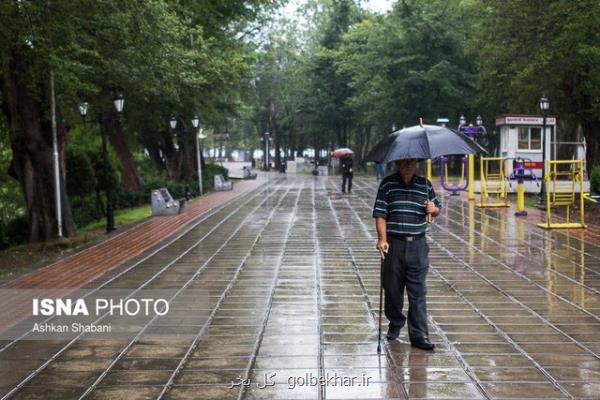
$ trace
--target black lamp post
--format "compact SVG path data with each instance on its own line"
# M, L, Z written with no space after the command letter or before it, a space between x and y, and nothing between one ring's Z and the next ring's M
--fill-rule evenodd
M269 142L271 141L269 132L265 132L262 137L261 140L263 142L264 146L266 149L264 155L264 169L265 171L269 171L270 167L269 156Z
M106 207L106 220L107 218L106 232L109 233L116 230L114 216L114 212L112 190L109 177L109 169L107 145L105 127L109 116L103 112L98 112L98 120L102 141L103 171L107 202ZM116 110L119 114L122 112L124 104L124 97L120 91L115 91L112 96L112 100ZM80 114L85 121L89 105L85 97L81 97L79 108Z
M185 129L181 131L183 135L181 142L182 166L183 170L184 186L184 196L189 202L190 196L190 192L188 180L187 165L187 161L185 155L185 136L186 132ZM169 121L170 128L174 131L177 127L177 119L175 115L172 115ZM177 134L178 133L174 132L174 137L177 138Z
M539 201L540 205L546 206L546 190L547 190L545 182L546 168L546 123L547 115L549 108L549 100L544 94L539 101L539 107L542 113L543 117L543 125L541 142L542 144L542 180L540 188Z

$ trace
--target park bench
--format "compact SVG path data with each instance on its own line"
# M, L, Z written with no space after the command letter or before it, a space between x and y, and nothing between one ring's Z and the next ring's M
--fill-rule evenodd
M185 198L177 200L174 199L166 188L161 188L152 191L151 200L152 216L169 215L174 215L182 212L185 208L187 203Z
M243 170L243 175L242 179L246 180L251 179L256 179L257 177L257 173L250 170L252 169L244 165Z
M225 181L225 180L222 175L219 174L214 176L214 184L213 189L216 191L228 191L233 189L233 184L234 183Z

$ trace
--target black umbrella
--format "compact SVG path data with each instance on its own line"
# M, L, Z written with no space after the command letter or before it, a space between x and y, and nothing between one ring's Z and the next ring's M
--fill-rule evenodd
M473 140L467 136L454 130L444 127L432 125L418 125L394 132L375 145L371 152L366 156L367 161L383 162L384 163L402 159L435 159L441 156L448 155L456 155L473 154L487 151Z

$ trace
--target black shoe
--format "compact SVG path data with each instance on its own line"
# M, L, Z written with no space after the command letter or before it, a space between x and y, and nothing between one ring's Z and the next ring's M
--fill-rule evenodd
M428 338L424 338L415 341L411 341L411 346L416 347L420 349L427 350L432 350L436 347L435 346L434 344L430 342Z
M400 334L401 327L398 327L390 325L386 336L389 341L394 340L398 338Z

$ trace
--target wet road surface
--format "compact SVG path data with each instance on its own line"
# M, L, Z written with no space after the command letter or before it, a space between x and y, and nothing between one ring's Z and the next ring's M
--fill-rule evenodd
M19 399L368 399L382 398L417 399L600 398L600 248L566 232L544 231L505 212L480 209L458 198L444 197L444 207L428 235L431 265L428 278L428 300L430 339L437 345L434 353L411 348L404 328L399 340L385 344L383 354L376 354L380 263L374 247L376 235L371 213L377 182L356 179L352 196L339 193L338 177L271 178L268 183L213 212L173 240L139 256L89 285L95 288L148 288L173 290L173 317L185 320L191 335L184 339L159 341L146 338L143 331L134 340L0 341L0 397ZM177 302L191 288L208 292L206 305ZM388 329L384 317L383 334Z

